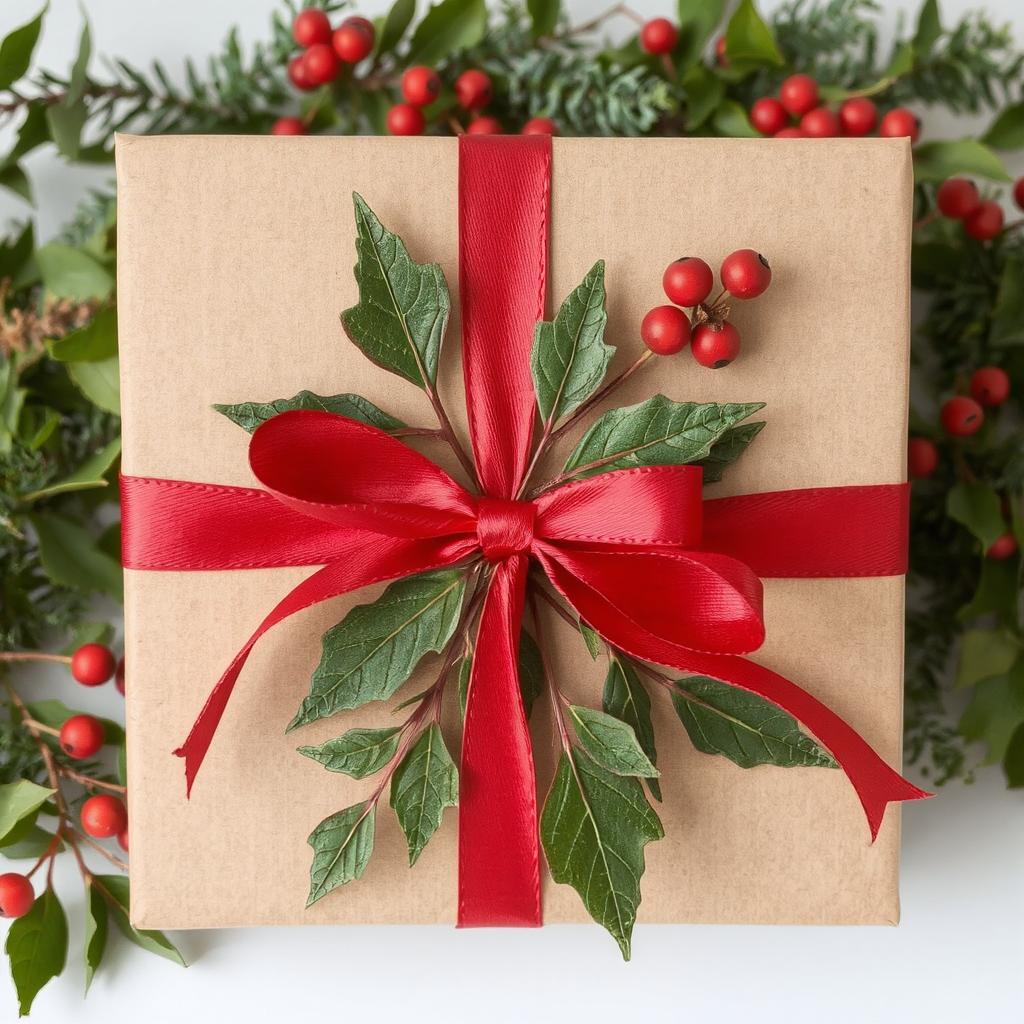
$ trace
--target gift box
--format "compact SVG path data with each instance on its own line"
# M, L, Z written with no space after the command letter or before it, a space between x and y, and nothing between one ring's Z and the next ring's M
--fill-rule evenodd
M908 140L553 139L548 180L547 320L599 259L605 262L608 343L617 346L612 375L643 353L638 326L649 309L665 302L661 274L678 256L699 255L715 268L734 249L751 246L771 258L774 283L756 302L732 301L730 318L744 338L740 358L717 372L700 367L687 352L653 361L624 384L610 405L635 404L659 393L677 401L763 403L764 430L704 498L799 489L896 485L905 481L912 171ZM409 425L434 424L425 393L373 363L347 338L338 314L356 305L354 192L406 243L414 261L441 265L453 305L436 385L459 436L468 438L459 345L460 142L454 138L118 138L118 297L125 477L256 489L247 433L212 407L284 399L306 390L325 396L355 392ZM394 727L398 705L430 684L438 659L429 655L395 696L286 732L321 657L321 636L355 606L378 598L383 582L306 608L267 631L251 651L188 797L179 749L219 677L273 606L315 571L309 564L265 566L256 551L251 567L127 567L125 593L133 924L148 929L296 923L437 923L457 920L459 808L446 809L441 826L410 869L406 839L384 799L377 814L373 854L362 877L306 907L310 884L310 832L329 815L367 798L375 783L330 772L295 748L321 744L351 728ZM889 804L875 842L846 773L813 767L741 766L694 748L664 692L652 694L664 838L646 845L639 922L894 924L898 921L899 804ZM890 570L883 575L763 579L765 641L750 659L788 678L840 715L890 767L901 765L904 579ZM554 675L572 703L600 708L606 670L567 625L545 610L541 617ZM529 721L540 804L549 789L557 757L550 705L540 698ZM541 861L541 901L545 923L589 920L577 892L551 880ZM440 721L451 755L459 761L460 713L454 684L444 698ZM408 439L464 485L467 475L452 454L430 439ZM558 444L540 476L554 477L583 429ZM270 521L248 541L259 550L277 527ZM149 544L172 530L162 519L151 526Z

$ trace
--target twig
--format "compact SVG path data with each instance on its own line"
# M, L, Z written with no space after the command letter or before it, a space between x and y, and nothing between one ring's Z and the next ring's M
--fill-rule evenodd
M76 829L72 829L74 834L73 849L77 842L83 842L91 848L103 856L122 871L127 873L129 869L127 864L119 858L95 842L89 837Z
M108 782L83 775L74 770L64 766L58 766L57 770L60 776L89 788L104 788L123 795L127 792L125 787L117 784Z
M932 210L927 214L915 221L912 226L912 231L916 231L937 219L940 215L940 211L936 210Z
M24 719L25 724L40 733L44 733L58 737L60 736L60 730L47 726L31 718Z
M71 657L62 655L50 654L42 652L0 652L0 661L15 662L50 661L67 664L71 664Z

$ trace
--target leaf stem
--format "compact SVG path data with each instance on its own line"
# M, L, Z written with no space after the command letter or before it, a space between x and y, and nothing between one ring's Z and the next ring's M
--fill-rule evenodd
M458 438L445 410L439 395L432 384L428 381L425 374L421 371L424 382L424 389L438 419L441 434L448 443L462 466L473 486L479 491L480 486L475 467Z
M545 684L549 694L560 743L564 752L569 753L572 745L565 722L563 708L569 706L569 702L556 685L543 635L543 629L536 603L536 592L541 589L535 585L527 594L535 631L538 648L540 652Z

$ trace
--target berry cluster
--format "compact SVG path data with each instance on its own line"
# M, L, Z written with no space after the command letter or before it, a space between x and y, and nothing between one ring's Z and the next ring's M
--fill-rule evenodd
M698 364L715 369L725 367L739 355L741 335L728 319L729 309L724 303L727 298L752 299L766 291L773 277L767 260L753 249L740 249L727 256L719 270L723 291L713 302L707 303L714 284L714 276L709 264L697 257L683 257L670 264L663 275L663 289L673 305L656 306L646 314L641 325L641 338L650 351L658 355L673 355L691 343L691 351ZM689 308L693 311L689 317L680 306Z
M950 177L940 185L936 194L936 204L938 212L947 217L963 221L965 233L969 236L980 241L988 241L998 236L1004 230L1004 213L999 203L991 199L982 199L975 185L965 177ZM1024 209L1024 176L1015 183L1014 198L1018 206Z
M920 121L909 109L899 107L888 111L880 120L877 108L872 100L863 96L847 98L836 110L822 104L817 82L807 74L793 74L782 83L778 97L762 97L753 104L749 113L752 126L763 135L776 138L841 137L865 137L877 128L878 136L885 138L909 137L914 145L920 136Z

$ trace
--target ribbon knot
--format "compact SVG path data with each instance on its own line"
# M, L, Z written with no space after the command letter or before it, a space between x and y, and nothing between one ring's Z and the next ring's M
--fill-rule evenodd
M529 551L533 542L536 517L536 507L533 502L511 500L483 496L478 499L477 531L484 558L492 562L500 561L512 555Z

